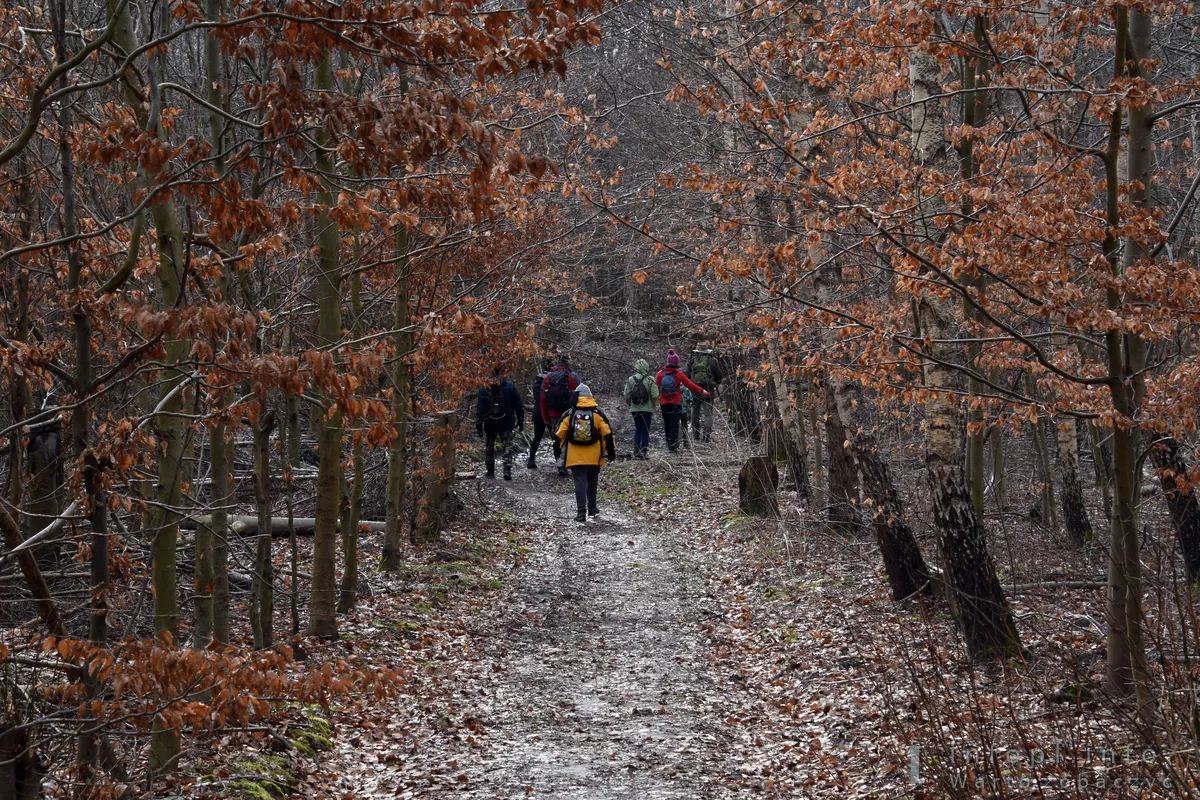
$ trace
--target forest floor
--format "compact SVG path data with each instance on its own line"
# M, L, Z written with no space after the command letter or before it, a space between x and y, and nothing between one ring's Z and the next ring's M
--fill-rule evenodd
M736 513L738 453L709 444L648 462L621 462L602 471L600 520L575 524L571 482L548 469L518 469L515 481L462 480L458 494L465 506L437 549L411 550L406 570L394 576L372 575L372 593L342 625L342 639L324 658L343 648L365 666L377 665L407 676L396 698L376 706L335 708L333 747L304 769L294 794L316 798L440 797L628 798L821 797L896 798L1036 796L1109 796L1107 790L1025 793L1004 790L1002 781L1027 776L1049 788L1098 770L1091 749L1124 744L1119 711L1091 701L1090 690L1103 665L1102 590L1078 588L1014 592L1013 605L1031 659L1010 669L968 667L944 607L890 601L872 538L825 533L788 494L781 521L752 520ZM1063 565L1005 534L995 542L1006 581L1053 580ZM1071 763L1031 764L1033 746L1076 753ZM968 763L998 747L1000 762ZM911 784L914 752L925 784Z
M750 788L770 795L843 793L854 784L905 790L896 767L879 768L887 753L880 702L860 703L876 694L853 675L869 661L851 657L858 647L846 641L827 660L803 653L825 647L831 613L847 602L841 593L879 595L871 570L860 570L867 585L851 584L838 568L803 584L812 595L811 605L771 587L785 555L775 549L781 524L750 521L736 514L736 458L703 444L673 456L609 466L601 476L601 518L576 524L570 482L550 469L518 470L514 482L480 480L479 490L467 483L460 493L489 537L507 529L520 544L494 558L487 568L500 577L501 591L461 593L434 613L442 622L415 630L371 622L391 601L387 591L364 602L357 615L374 642L363 656L395 668L388 652L417 660L419 676L394 705L362 718L340 719L336 744L306 781L306 794L340 798L460 796L625 799L733 797ZM843 688L855 697L845 711L809 705L809 697L836 697ZM753 608L764 600L803 617L780 621ZM805 682L803 697L790 696L797 680ZM823 598L825 584L842 589ZM764 645L773 640L791 655Z
M472 512L521 532L520 553L499 597L479 607L463 626L465 642L441 700L442 717L429 724L419 744L410 739L415 730L392 742L402 752L364 760L362 750L344 737L323 762L323 773L337 778L337 796L429 796L452 790L469 797L674 798L705 796L721 782L728 737L723 721L729 703L706 669L709 646L704 625L717 611L705 588L703 564L685 531L657 531L621 497L636 483L635 465L627 463L607 470L601 485L601 516L584 524L573 522L574 502L569 479L559 477L551 466L535 471L519 470L513 482L492 481L462 493L465 500L483 504Z

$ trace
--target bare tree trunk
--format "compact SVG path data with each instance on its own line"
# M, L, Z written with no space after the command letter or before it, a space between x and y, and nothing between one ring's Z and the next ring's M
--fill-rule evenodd
M953 338L955 325L953 303L932 294L919 298L918 315L922 335L927 338L929 358L924 365L927 394L925 419L926 458L938 538L954 612L973 661L995 660L1021 654L1020 642L1013 617L995 571L963 467L963 428L957 376L952 367L956 348L947 342ZM910 53L910 74L913 100L912 149L916 165L935 168L946 159L942 102L941 69L935 57L917 48ZM940 243L943 233L935 227L937 195L923 202L919 212L919 240L924 243ZM917 184L918 197L925 188Z
M810 451L805 423L805 414L803 393L796 386L796 390L792 395L794 407L797 454L797 490L799 498L811 504L812 496L812 485L807 466L809 462Z
M1020 655L1021 649L1016 626L993 565L962 467L962 431L960 402L954 391L956 377L952 370L929 361L926 365L926 380L931 391L926 404L926 454L938 540L954 610L972 659L978 661L996 660ZM948 303L925 297L920 304L923 334L935 341L951 339L952 309ZM949 345L930 345L931 357L947 362Z
M825 420L826 438L828 445L828 520L833 529L844 535L856 534L861 523L856 504L859 489L857 472L852 458L846 447L846 432L839 413L831 379L827 376L824 385L826 415Z
M158 404L155 428L159 440L165 445L159 457L155 511L152 517L154 610L156 635L166 644L177 642L179 614L176 575L176 549L178 534L178 510L181 500L184 454L183 391L174 391L186 378L179 366L187 357L189 344L174 333L164 337L166 367L159 387L163 400ZM182 298L184 265L183 234L171 194L162 192L150 207L158 239L159 281L162 302L166 308L176 308ZM165 141L164 130L159 117L151 117L150 111L162 107L158 97L152 97L149 107L144 103L136 72L129 70L122 74L124 96L141 129ZM171 769L179 753L179 732L157 724L151 745L150 764L155 771ZM118 61L138 49L127 7L108 0L109 15L118 14L112 41ZM166 34L170 28L170 13L166 4L160 6L157 34ZM162 74L165 55L159 52L147 65L147 70Z
M62 223L68 262L68 292L76 297L71 312L75 338L75 409L72 415L72 450L81 464L90 534L89 641L98 648L108 648L108 606L107 601L109 574L106 499L99 480L102 466L91 452L89 444L91 419L90 408L86 400L91 391L92 367L90 316L81 296L83 263L74 239L77 234L77 216L73 158L69 138L71 129L70 104L64 104L59 111L59 154L62 177ZM28 586L51 633L62 638L68 635L40 571L33 552L22 552L18 558ZM54 29L56 58L60 66L69 58L65 18L67 5L61 0L51 3L52 25ZM96 736L85 733L78 737L76 756L85 773L99 762L99 742ZM0 519L10 551L22 542L18 527L4 514ZM93 724L93 716L84 712L81 721L85 729ZM59 81L59 89L67 88L66 73ZM88 694L94 696L96 687L88 687ZM20 482L20 473L11 477Z
M1112 396L1112 409L1130 424L1112 427L1112 483L1116 500L1112 524L1112 538L1109 559L1109 602L1108 687L1115 694L1136 694L1142 721L1154 715L1148 674L1141 593L1141 559L1137 508L1139 488L1138 431L1134 424L1144 386L1136 379L1145 363L1145 347L1140 338L1115 329L1104 335L1109 362L1109 389ZM1103 253L1115 278L1143 255L1139 241L1128 239L1121 261L1121 243L1114 234L1121 222L1121 182L1117 175L1121 152L1122 106L1118 102L1112 117L1104 163L1106 192L1106 222ZM1150 56L1151 18L1119 6L1115 8L1116 44L1114 51L1114 80L1139 74L1139 60ZM1134 203L1144 206L1150 203L1151 106L1147 103L1140 107L1129 106L1128 181L1142 181L1142 190L1133 194ZM1114 285L1108 284L1108 305L1116 314L1121 312L1122 298ZM1132 51L1133 63L1125 58Z
M1058 459L1064 521L1071 541L1078 546L1094 539L1084 500L1078 473L1078 444L1076 424L1073 418L1068 418L1058 424L1057 431Z
M19 519L24 501L24 488L23 477L25 473L23 433L20 425L26 418L30 398L28 380L21 370L8 370L10 411L13 428L9 437L8 479L9 483L8 492L9 503ZM30 335L30 296L29 273L19 259L14 258L7 261L12 270L5 277L9 286L15 287L17 320L9 334L16 342L26 343ZM26 159L22 155L15 166L18 175L16 190L17 204L21 217L19 237L23 240L28 241L34 211ZM6 250L11 246L12 240L6 237L0 243Z
M1113 471L1115 500L1110 553L1109 635L1107 681L1110 691L1122 695L1136 695L1140 719L1148 722L1154 714L1144 640L1140 549L1136 506L1140 485L1139 436L1135 422L1144 391L1145 344L1138 336L1113 329L1106 334L1110 388L1114 409L1129 425L1118 424L1113 427ZM1136 238L1127 240L1122 265L1119 241L1114 234L1120 223L1118 164L1120 152L1122 106L1118 102L1112 116L1105 161L1108 224L1103 249L1115 279L1145 254ZM1141 62L1150 56L1151 20L1143 12L1115 7L1114 80L1140 76ZM1128 120L1128 181L1143 184L1132 196L1134 203L1145 208L1150 203L1151 135L1151 103L1130 105ZM1109 308L1119 314L1123 300L1111 283L1106 290ZM1133 55L1132 61L1126 61L1127 52Z
M986 428L982 409L971 401L967 416L967 453L965 470L976 515L979 520L985 519L985 460L984 453ZM980 66L975 56L962 57L961 70L964 93L962 97L962 122L968 131L973 130L979 123L982 116L978 101L983 94L976 89L976 70ZM959 146L960 164L960 176L964 182L970 182L974 177L975 168L973 135L969 133L963 137ZM971 342L966 346L967 365L977 371L982 346L977 342ZM981 393L982 385L972 376L968 383L972 399ZM975 17L976 39L982 39L983 17ZM977 276L968 280L974 287L982 292L984 285L982 277ZM975 317L975 309L964 300L964 316L968 319ZM963 209L964 219L974 212L968 200ZM977 41L982 47L987 47L983 41Z
M1057 507L1054 497L1054 482L1050 459L1048 442L1049 438L1047 417L1041 416L1032 430L1034 452L1041 486L1039 498L1042 522L1051 532L1058 532ZM1026 374L1027 393L1030 398L1037 398L1037 388L1036 381L1032 374Z
M803 433L802 424L795 400L789 389L778 343L772 340L768 342L768 349L771 365L771 398L777 430L787 463L789 476L793 483L800 499L807 500L811 495L806 462L800 443Z
M262 649L273 647L273 587L274 575L272 555L272 513L270 491L271 466L270 453L270 436L276 425L276 413L272 410L266 413L258 424L253 425L256 509L258 521L254 582L254 607L252 617L255 648Z
M427 484L418 520L414 530L414 540L420 544L427 544L436 540L442 529L445 519L446 502L454 476L455 464L455 433L457 426L457 413L453 411L443 411L438 414L431 432L432 450L429 461Z
M365 465L361 431L355 431L353 439L353 471L348 494L348 502L342 517L342 539L344 566L338 608L339 613L346 613L353 609L357 599L358 571L358 531L361 507L364 490L363 486ZM361 271L357 267L361 262L362 249L360 241L356 235L354 251L354 262L356 266L351 276L351 307L353 319L352 330L353 339L362 337L362 323L363 307L361 297Z
M991 452L991 465L993 489L996 507L1002 514L1008 507L1007 498L1006 469L1004 443L1004 430L999 426L994 426L990 432Z
M226 441L228 426L219 423L210 430L209 453L212 482L210 489L210 500L213 505L213 525L198 527L195 539L195 583L193 647L206 648L214 638L223 644L228 644L228 595L227 550L222 546L227 534L225 517L228 498L229 468ZM224 76L221 69L220 46L214 29L205 29L205 71L209 109L209 141L213 155L215 172L220 176L224 171L225 162L222 144L225 121L218 111L225 108ZM224 302L231 302L232 278L229 267L225 267L218 282ZM205 19L209 22L219 22L221 14L221 0L204 0ZM217 391L216 399L219 408L230 400L228 391ZM213 352L217 352L219 340L212 336ZM221 565L216 564L220 555Z
M338 507L340 492L342 426L340 413L335 412L332 416L323 417L319 425L318 449L319 461L316 495L316 513L317 523L313 546L312 586L309 612L308 635L336 639L337 631L335 608ZM318 282L319 312L318 339L320 345L327 347L341 337L341 295L340 232L328 213L335 201L331 188L326 184L319 196L321 210L318 216L320 267ZM333 91L334 81L329 51L325 51L316 69L316 87L318 92ZM317 134L316 162L320 172L330 176L334 169L328 149L332 144L323 130Z
M825 460L823 455L822 438L818 421L819 407L824 407L824 398L814 398L810 401L808 410L810 425L813 432L813 508L822 508L826 502L825 495L826 482L825 478Z
M294 511L294 472L299 462L300 444L299 399L295 394L289 394L286 399L287 412L285 461L286 505L287 510L290 568L290 589L289 600L291 624L291 635L296 636L300 632L298 550ZM290 326L288 336L290 345Z
M384 538L382 561L383 569L393 571L399 569L401 536L404 525L404 493L407 468L408 388L408 352L411 348L411 335L407 330L409 322L408 265L409 233L402 225L396 232L396 292L394 348L395 364L393 368L391 406L394 422L395 437L389 446L388 483L386 506L387 527Z
M930 589L930 575L910 526L886 462L880 456L875 426L868 416L861 385L856 381L833 381L837 410L851 443L851 451L861 477L864 495L871 500L872 521L894 599L899 600Z
M825 382L835 404L830 414L838 418L846 441L830 439L830 451L848 449L861 479L864 497L869 501L872 524L881 553L894 599L901 600L919 592L927 592L931 589L930 575L907 519L888 466L880 455L875 422L869 412L862 387L858 381L844 379L830 372ZM842 286L842 270L836 263L820 269L815 282L816 295L821 306L832 307L835 293ZM835 348L834 334L822 330L821 337L826 350Z
M195 536L195 585L192 646L195 649L204 649L213 641L213 605L214 583L213 544L214 538L212 525L202 525L197 528ZM214 432L210 430L210 460L212 451L211 438Z
M213 587L212 610L212 639L221 644L230 644L229 621L230 597L228 569L229 538L228 511L233 499L231 476L232 448L226 437L228 428L224 426L215 426L211 435L210 457L212 464L212 478L211 495L213 504L211 528L212 534L212 565Z

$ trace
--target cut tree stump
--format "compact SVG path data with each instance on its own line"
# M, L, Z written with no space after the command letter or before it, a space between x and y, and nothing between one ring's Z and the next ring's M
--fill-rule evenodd
M779 480L778 469L773 461L765 456L753 456L744 463L739 474L739 494L741 511L747 515L765 517L777 517L779 513L777 495Z

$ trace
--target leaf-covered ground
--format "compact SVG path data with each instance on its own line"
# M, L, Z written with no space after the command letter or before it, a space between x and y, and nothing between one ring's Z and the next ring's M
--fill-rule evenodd
M340 798L407 797L679 798L692 797L1106 797L1114 780L1128 780L1134 769L1095 761L1090 749L1130 742L1118 710L1091 701L1088 690L1102 669L1101 633L1094 621L1103 593L1085 588L1013 593L1014 606L1031 658L1027 666L968 670L944 607L890 602L870 538L842 539L823 533L789 500L783 521L751 521L736 514L736 456L707 445L693 451L607 467L601 478L602 518L584 525L574 523L570 482L549 470L519 471L514 482L463 483L459 494L470 506L437 552L411 552L409 569L382 582L343 629L348 652L409 676L398 701L334 716L335 741L297 788L303 796ZM1035 564L1017 558L1001 572L1041 581ZM1032 749L1059 747L1060 762L1033 766L1027 760ZM921 787L910 783L913 747L920 747ZM998 750L988 763L967 763L973 753ZM1079 696L1052 697L1064 683ZM1083 792L1077 785L1080 774L1092 779Z

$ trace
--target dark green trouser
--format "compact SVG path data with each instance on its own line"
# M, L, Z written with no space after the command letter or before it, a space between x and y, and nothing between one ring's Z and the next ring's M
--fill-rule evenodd
M496 440L499 439L501 447L501 455L504 468L507 472L511 472L514 459L514 451L515 429L501 432L487 432L485 447L485 460L487 471L493 474L495 470Z

